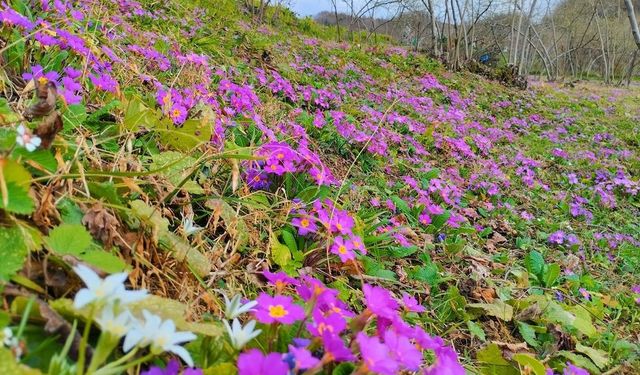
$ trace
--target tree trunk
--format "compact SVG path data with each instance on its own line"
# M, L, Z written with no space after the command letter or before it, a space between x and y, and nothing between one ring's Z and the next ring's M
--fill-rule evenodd
M625 0L625 2L627 13L631 26L634 39L639 50L640 48L640 31L633 6L632 0Z

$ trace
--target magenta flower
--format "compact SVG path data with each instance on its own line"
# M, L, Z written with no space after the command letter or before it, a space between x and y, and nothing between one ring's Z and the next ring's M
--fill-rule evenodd
M406 311L415 312L420 313L425 311L425 308L421 305L418 302L415 298L411 296L406 293L403 293L402 302Z
M465 375L466 371L459 362L456 352L450 347L443 346L434 350L436 357L435 363L424 371L424 375Z
M115 94L117 92L118 82L109 75L104 73L97 76L95 75L90 75L90 80L95 86L98 90L110 92Z
M52 71L45 73L44 74L42 66L38 65L31 66L31 73L24 73L22 76L25 81L29 81L32 80L37 81L40 85L44 85L50 82L56 82L59 77L59 73Z
M340 236L335 238L333 243L330 249L331 253L338 255L340 259L343 263L351 260L355 259L355 254L352 250L352 244L349 242L344 240L344 238Z
M151 366L148 370L141 372L141 375L180 375L178 374L187 375L202 375L203 373L202 369L196 368L187 368L180 372L180 366L179 362L175 359L171 359L168 363L164 369L158 366Z
M559 230L550 235L547 239L549 243L561 245L565 240L565 234L563 231Z
M334 335L338 335L346 329L347 323L343 317L337 313L332 313L328 315L325 315L317 309L315 309L312 314L313 319L311 323L307 323L307 329L313 336L322 337L326 331Z
M388 329L384 335L384 342L397 362L409 370L416 371L420 368L423 358L422 352L416 348L416 346L405 336L398 334L392 329Z
M280 353L271 353L265 356L262 352L257 349L253 349L245 353L239 355L237 364L238 368L238 375L287 375L290 367L284 362Z
M3 25L10 25L19 27L24 29L28 31L32 30L35 26L29 19L23 16L5 4L6 8L0 11L0 20Z
M591 300L591 294L584 288L579 288L579 293L587 300Z
M565 367L563 371L563 375L589 375L588 371L584 369L567 362L567 367Z
M425 211L424 211L419 215L418 219L420 223L426 226L432 223L431 217L429 213Z
M354 235L352 235L349 239L348 243L349 243L353 250L356 250L365 255L367 254L367 251L364 245L362 238L358 236Z
M338 362L345 361L349 361L355 359L353 354L346 346L343 340L338 335L334 335L327 331L326 330L323 336L322 335L322 340L325 352L325 359L328 361L334 361Z
M174 104L171 108L169 112L169 116L173 122L173 123L177 125L182 124L186 120L188 111L185 107L179 104Z
M339 232L344 235L350 234L352 229L354 225L354 221L352 217L345 211L341 210L336 210L333 212L333 216L330 223L332 232Z
M299 370L303 370L312 368L316 366L319 362L321 361L313 356L310 351L304 348L299 348L289 344L289 352L293 357L295 364L295 368Z
M263 272L263 274L271 284L277 287L275 288L281 289L288 285L298 285L297 280L293 278L288 276L286 273L282 272L273 273L267 270Z
M397 316L397 312L398 304L389 291L381 287L364 284L363 289L366 304L369 310L374 314L380 317L386 318L393 321Z
M390 349L376 337L370 337L360 331L357 335L356 340L359 345L364 364L368 371L384 375L394 375L398 373L399 365L390 354Z
M303 236L312 233L316 233L317 229L317 226L314 219L310 217L305 215L305 216L294 218L291 223L294 227L298 228L298 234Z
M270 324L276 322L284 324L291 324L304 318L305 314L303 308L293 303L293 299L291 297L278 295L272 297L265 293L261 293L257 299L258 305L255 314L256 319L261 323Z

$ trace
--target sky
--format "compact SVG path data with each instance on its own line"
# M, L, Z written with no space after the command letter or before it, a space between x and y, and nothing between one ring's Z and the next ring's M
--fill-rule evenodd
M322 11L328 10L332 10L332 4L330 0L292 0L292 7L293 11L302 16L313 16ZM345 6L343 2L339 0L338 3L338 11L347 11L348 8ZM364 2L364 0L357 0L353 3L355 4Z

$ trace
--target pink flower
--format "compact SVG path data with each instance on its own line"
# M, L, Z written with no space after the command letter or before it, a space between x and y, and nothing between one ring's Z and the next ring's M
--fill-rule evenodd
M269 283L275 286L279 289L281 289L288 285L298 285L298 282L294 278L290 277L283 272L272 273L268 270L263 272L263 275L268 279Z
M322 340L325 352L325 359L327 360L339 362L344 361L349 361L355 358L351 351L347 348L343 340L338 335L334 335L327 331L323 335Z
M330 249L331 253L338 255L340 259L343 263L351 260L355 259L355 254L352 250L352 246L349 242L345 241L343 237L338 236L334 240L333 244Z
M346 320L340 315L336 313L332 313L326 316L316 309L312 312L313 319L312 323L307 323L307 330L313 335L318 337L322 337L326 331L334 335L338 335L346 329L347 325Z
M293 358L295 362L295 367L299 370L303 370L315 367L320 361L312 355L310 351L304 348L298 348L292 345L289 345L289 351Z
M372 313L380 317L386 318L393 321L397 316L397 312L398 304L389 291L381 287L364 284L363 290L367 307Z
M301 217L292 219L291 223L294 227L298 228L298 234L303 236L311 233L315 233L317 230L317 226L314 219L306 215Z
M384 341L390 351L391 355L395 358L397 362L409 370L413 371L417 371L420 367L423 357L421 351L417 349L415 345L406 337L397 333L393 329L388 329L384 335Z
M424 371L424 375L465 375L466 371L459 362L456 352L450 347L443 346L434 350L436 357L435 363Z
M284 375L288 374L289 369L288 365L284 362L280 353L271 353L265 356L264 354L257 349L253 349L245 353L240 354L238 358L238 375Z
M376 337L370 337L362 332L359 332L356 339L360 349L364 364L370 372L378 373L384 375L393 375L397 374L399 368L398 363L389 355L391 350Z
M367 254L367 251L364 245L362 238L358 236L354 235L349 238L349 243L353 250L356 250L365 255Z
M425 308L421 305L418 302L415 298L411 296L406 293L403 293L402 302L404 306L404 307L407 311L420 313L425 311Z
M256 319L261 323L270 324L276 322L284 324L292 324L297 321L303 319L305 315L303 308L293 303L293 299L291 297L278 295L272 297L265 293L261 293L257 299L258 305L255 314Z

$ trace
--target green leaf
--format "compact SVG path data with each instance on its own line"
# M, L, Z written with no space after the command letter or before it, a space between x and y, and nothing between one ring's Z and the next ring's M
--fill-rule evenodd
M592 322L592 317L590 313L584 308L580 306L576 306L569 310L575 314L575 319L572 324L573 327L588 337L593 337L597 335L597 331Z
M6 206L1 196L0 198L0 208L15 214L26 215L33 213L35 206L33 199L30 197L26 188L22 186L18 185L14 182L10 182L6 184L8 197Z
M296 241L294 235L288 230L283 228L282 233L282 237L285 243L291 252L294 253L298 251L298 249Z
M163 144L180 151L189 152L195 148L211 140L213 123L214 119L212 115L201 119L192 119L186 120L179 128L168 119L160 120L154 130L160 133L160 139Z
M472 335L478 337L482 342L486 341L486 335L484 331L480 325L470 320L469 319L466 323L469 330Z
M521 335L525 341L526 342L533 347L536 348L540 345L539 344L536 337L536 332L532 326L526 323L518 321L518 329Z
M6 98L0 98L0 125L4 125L13 124L19 121L20 117L10 107ZM10 132L13 136L15 141L15 132ZM8 128L2 128L8 130ZM5 142L1 142L2 144Z
M61 225L53 229L45 239L45 242L50 249L60 255L68 255L79 256L92 244L92 238L90 234L83 225L77 224L61 224Z
M214 365L203 370L203 375L236 375L238 371L237 372L237 367L235 363L227 362L222 363L218 363Z
M468 304L467 307L471 309L478 309L483 310L484 314L496 317L505 321L511 321L513 318L513 307L505 303L498 299L497 299L492 303L480 303Z
M68 106L66 111L62 114L63 122L64 129L68 131L79 127L83 124L87 117L86 108L81 104L75 104Z
M21 270L28 255L29 251L22 232L18 226L6 227L0 226L0 259L2 259L2 266L0 266L0 281L7 281L16 273Z
M605 369L609 363L608 355L605 351L585 346L577 342L575 350L588 356L593 362L597 366L601 369Z
M395 205L402 213L408 214L412 213L408 205L404 200L397 196L393 196L390 198Z
M126 129L134 132L146 129L153 129L160 120L160 114L156 111L149 109L139 98L135 96L126 100L122 103L124 107L125 114L124 116L123 125Z
M435 264L431 263L424 266L415 268L409 273L409 277L412 279L430 284L431 286L435 286L439 283L440 279L438 268Z
M42 374L39 370L30 368L17 362L14 356L10 350L0 346L0 374L23 375L33 375Z
M275 263L282 267L286 266L292 258L291 252L287 246L280 243L278 240L276 235L272 233L270 239L270 247L271 257Z
M409 246L399 247L393 246L389 248L389 256L395 258L404 258L409 256L417 252L419 247L415 246Z
M363 260L364 269L366 274L371 276L383 278L383 279L396 280L397 278L396 274L393 271L385 269L383 265L375 260L366 256Z
M525 265L529 273L533 274L537 276L541 275L545 261L541 253L535 250L531 250L525 258Z
M220 337L226 333L220 323L195 323L186 321L187 313L187 306L184 304L172 299L164 298L154 295L150 295L144 299L127 305L133 314L138 317L142 317L142 311L147 310L152 313L157 315L164 319L169 319L173 320L178 330L189 331L211 337Z
M92 265L103 271L107 273L115 273L124 271L127 267L127 264L121 259L115 255L101 249L97 249L95 250L86 252L80 256L80 259L91 265Z
M48 171L53 173L57 170L58 164L55 158L50 150L42 149L38 149L32 152L30 152L24 148L16 148L14 151L14 156L17 156L25 160L31 161L39 165Z
M172 151L168 151L153 155L153 162L150 167L153 170L167 167L159 173L164 176L176 187L182 183L191 174L196 163L196 159L180 152ZM201 194L205 191L194 181L189 179L182 187L186 191L195 194Z
M527 368L532 371L536 375L546 375L546 369L544 365L538 360L534 357L530 355L521 353L518 353L513 355L511 359L519 364L523 367L522 373L530 374L531 372L526 371Z
M556 282L561 272L561 269L559 265L555 263L553 263L546 266L544 268L544 274L543 278L544 284L547 287L552 287Z
M445 211L443 214L434 216L432 217L432 221L431 225L437 230L443 227L445 223L450 219L451 214L449 211Z
M354 373L355 369L355 368L354 364L347 362L342 362L332 370L332 375L349 375Z
M481 350L477 352L477 361L482 364L481 371L482 374L491 375L518 375L519 373L508 361L503 358L502 352L496 343L491 343Z

